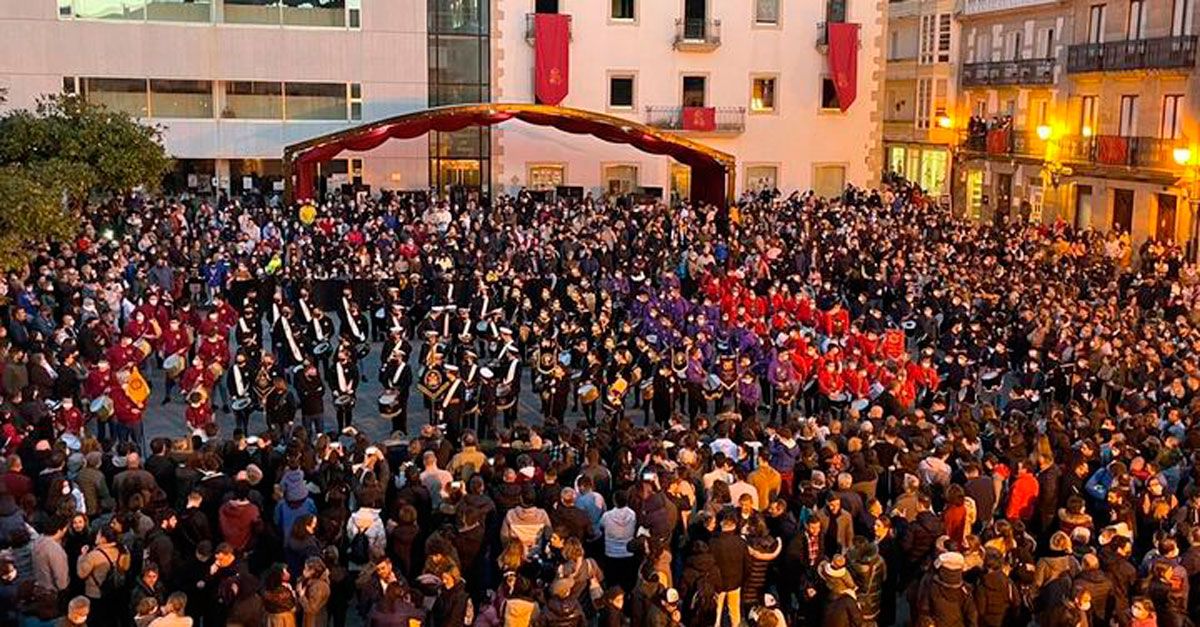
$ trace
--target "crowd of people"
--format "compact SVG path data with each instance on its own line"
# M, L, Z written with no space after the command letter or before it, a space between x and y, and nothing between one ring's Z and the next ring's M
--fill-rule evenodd
M930 203L909 183L890 179L876 192L849 187L840 199L762 192L725 208L634 204L625 199L542 200L534 197L340 196L288 207L133 196L108 203L85 214L77 240L44 246L0 285L0 430L6 461L0 489L0 624L159 627L523 626L823 625L1187 627L1200 608L1200 432L1195 417L1200 406L1200 274L1172 243L1149 242L1131 256L1127 238L1055 224L977 224ZM167 433L157 422L171 404L183 404L186 426Z

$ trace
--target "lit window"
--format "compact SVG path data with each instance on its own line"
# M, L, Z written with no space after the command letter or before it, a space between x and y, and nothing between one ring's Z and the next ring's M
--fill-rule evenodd
M772 77L761 77L753 79L751 102L751 110L757 112L770 112L775 110L776 79Z
M611 0L611 18L618 20L631 20L635 19L635 0Z
M553 190L565 183L565 167L562 165L551 164L549 165L532 165L529 167L528 188L534 190Z
M151 79L150 83L151 107L150 112L152 117L161 118L209 118L213 116L212 82L195 80L161 80Z
M278 82L264 82L232 81L225 84L225 101L221 114L221 118L254 119L270 119L279 120L283 119L283 84Z
M105 78L83 78L81 80L86 100L91 103L102 105L112 110L124 112L136 117L148 117L149 107L147 81L143 79Z
M634 107L634 78L631 76L611 76L609 80L609 106L612 108L619 108L630 109Z
M629 165L614 165L604 167L604 174L605 188L609 194L620 195L624 195L636 191L638 176L638 170L637 166Z
M756 165L752 166L748 165L745 170L746 188L753 191L772 190L777 188L778 174L778 166L772 165Z
M756 0L755 13L755 23L761 25L776 25L779 21L779 0Z

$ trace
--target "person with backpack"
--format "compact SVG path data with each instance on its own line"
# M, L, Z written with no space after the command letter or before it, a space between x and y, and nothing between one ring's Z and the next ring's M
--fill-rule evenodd
M984 560L984 573L979 579L973 593L980 627L1008 627L1016 624L1017 611L1020 600L1019 591L1004 570L1004 559L996 548L986 548Z
M963 573L966 559L958 552L948 552L938 556L934 563L934 571L926 575L919 584L913 613L914 619L912 624L916 627L976 627L978 620L978 614L971 587L963 581Z
M351 571L357 571L369 566L374 556L386 554L386 531L378 508L362 506L348 520L345 527L347 542L347 557L349 561Z
M123 613L124 604L122 598L126 591L125 576L129 569L131 561L130 556L117 541L119 536L116 530L110 526L103 526L97 534L94 547L79 558L76 567L77 576L84 582L84 593L91 603L91 624L102 627L116 626Z

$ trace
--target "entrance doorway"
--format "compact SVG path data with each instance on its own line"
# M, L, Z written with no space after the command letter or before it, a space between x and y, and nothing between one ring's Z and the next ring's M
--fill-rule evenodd
M1156 238L1160 241L1171 241L1175 239L1177 197L1170 194L1158 194L1158 213L1156 231Z
M1075 229L1080 230L1090 227L1093 210L1092 204L1093 200L1093 191L1091 185L1078 185L1076 188L1075 208L1076 207L1074 226Z
M443 189L450 187L464 187L476 189L481 187L481 169L479 160L461 159L443 159L439 161L438 182Z
M1012 174L1000 173L997 175L996 194L996 203L994 217L994 223L1000 225L1007 222L1011 210L1012 200Z
M691 168L682 164L671 162L671 183L670 198L672 202L686 202L690 200L691 175Z
M547 13L551 14L559 12L559 0L536 0L535 5L535 13Z
M1112 213L1112 229L1124 233L1131 233L1132 229L1132 222L1134 203L1134 194L1133 190L1123 189L1114 189Z

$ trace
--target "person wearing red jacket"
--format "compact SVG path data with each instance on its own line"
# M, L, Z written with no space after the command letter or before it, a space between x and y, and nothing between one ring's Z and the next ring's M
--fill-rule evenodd
M182 320L176 318L172 318L163 333L159 349L161 358L165 360L170 357L177 355L186 361L192 345L192 335L190 329L185 326ZM172 391L176 383L177 375L173 377L169 375L166 378L165 393L162 403L167 404L170 400Z
M1005 512L1005 516L1009 521L1021 520L1027 522L1031 520L1034 513L1039 491L1039 484L1035 475L1031 472L1028 461L1022 459L1017 462L1017 474L1010 489L1009 499Z
M79 408L75 406L74 399L70 397L65 397L55 417L55 421L57 425L62 431L79 436L82 434L86 420L83 413Z
M214 384L218 387L215 393L221 396L223 411L228 412L229 394L227 387L222 384L224 374L228 369L231 359L230 353L226 336L218 333L217 329L210 328L208 334L201 342L197 353L208 369L212 371L215 379Z
M905 353L905 344L906 340L903 332L898 330L893 329L885 332L881 346L881 351L883 356L888 359L897 360Z
M105 359L101 359L93 369L89 370L88 374L82 386L84 398L89 401L107 395L112 384L112 375L113 375L109 361Z
M850 361L843 372L842 377L846 392L854 399L859 399L866 398L869 390L869 381L864 368L854 361Z
M185 413L185 418L190 428L201 429L213 420L212 394L215 382L213 374L198 355L180 377L180 387L189 398L193 392L200 390L204 391L200 399L189 399Z
M114 439L120 441L131 441L141 449L143 445L143 425L142 420L146 404L135 402L126 391L124 384L112 386L111 396L114 410L112 423ZM123 372L122 376L126 376Z
M122 335L116 344L110 347L105 355L113 370L118 372L124 369L128 366L134 365L140 362L143 356L139 350L132 343L134 338L128 335Z
M849 312L843 308L840 303L835 303L831 309L820 313L818 321L818 329L820 333L829 338L839 338L846 334L850 327Z

